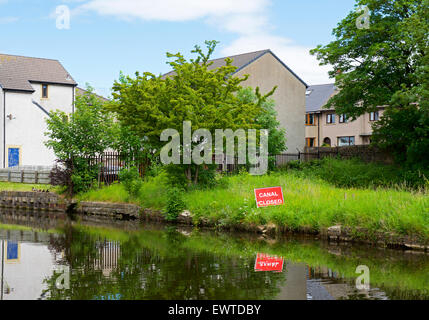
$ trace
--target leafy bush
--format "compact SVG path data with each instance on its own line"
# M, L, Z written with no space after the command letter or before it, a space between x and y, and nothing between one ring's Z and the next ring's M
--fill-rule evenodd
M138 169L136 167L132 167L134 168L126 169L126 168L121 170L119 174L119 179L120 181L123 185L129 196L134 199L138 197L140 189L141 189L143 185L143 181L140 177Z
M68 114L59 110L51 112L50 117L46 118L47 128L45 134L48 139L45 144L48 148L52 149L62 167L58 167L51 173L51 180L56 184L62 184L70 196L89 190L97 178L99 167L89 165L88 159L103 153L105 149L109 147L113 138L113 119L112 115L105 113L104 108L105 102L95 95L92 88L88 86L85 94L76 96L75 107L75 112Z
M168 198L166 206L164 210L164 213L168 221L175 221L179 215L186 207L184 200L183 201L184 197L183 190L178 188L172 188L168 190Z
M57 160L57 165L50 171L50 184L54 186L64 186L64 191L71 195L78 194L84 192L89 191L97 179L97 174L98 170L97 166L90 166L87 160L82 158L75 158L68 160Z

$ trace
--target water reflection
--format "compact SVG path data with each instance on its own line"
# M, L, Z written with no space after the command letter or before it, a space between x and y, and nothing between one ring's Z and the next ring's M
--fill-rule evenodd
M108 228L86 222L75 224L65 219L55 222L56 230L36 231L27 228L32 224L21 217L18 224L0 225L0 233L2 256L1 281L1 299L77 299L94 300L145 299L223 299L227 300L244 299L314 300L351 299L426 299L427 292L429 260L426 255L412 255L401 252L363 248L340 247L334 248L313 240L299 239L280 239L267 241L246 235L236 235L204 233L170 227L125 225L111 222ZM285 258L283 272L255 272L255 260L259 252ZM367 292L355 289L355 267L365 263L371 268L371 290ZM58 278L63 271L68 273L64 278L68 283L62 289L58 288Z

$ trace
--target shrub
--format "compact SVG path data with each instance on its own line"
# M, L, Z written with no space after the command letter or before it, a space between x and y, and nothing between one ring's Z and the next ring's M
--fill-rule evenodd
M183 199L184 197L183 190L178 188L173 188L168 189L168 198L166 206L164 210L164 213L166 217L167 221L175 221L179 215L186 207L185 203Z
M126 169L126 168L121 170L119 174L119 179L120 181L123 185L129 196L134 199L138 197L140 189L141 189L143 185L143 181L140 177L138 169L136 167L132 167L134 168Z
M82 158L75 158L72 160L57 160L57 164L51 171L49 176L51 185L56 186L62 186L65 192L70 196L89 191L96 181L97 178L98 166L90 166L87 160Z

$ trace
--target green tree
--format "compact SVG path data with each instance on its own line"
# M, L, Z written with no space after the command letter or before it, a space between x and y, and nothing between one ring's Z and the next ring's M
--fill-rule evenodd
M380 121L375 124L373 139L376 144L383 148L391 151L398 162L406 164L417 169L429 169L429 55L425 56L425 65L419 69L416 75L421 80L421 84L410 89L405 88L394 95L391 104L385 111L384 115Z
M127 167L139 167L144 175L150 165L156 163L157 160L154 154L154 149L149 143L147 138L142 138L128 126L127 126L122 123L115 123L113 128L114 136L112 148L120 154L121 158L125 163Z
M377 106L389 105L393 95L404 88L411 88L419 83L415 73L422 64L424 57L427 53L429 31L428 16L429 0L356 0L356 8L367 6L371 12L369 29L357 29L356 22L362 13L358 10L352 12L344 19L338 25L333 31L336 40L325 46L320 45L311 51L321 61L321 65L333 65L330 76L336 79L336 85L341 91L329 100L327 107L335 107L338 113L347 114L351 117L355 118L367 112L376 110Z
M269 130L268 151L270 156L269 163L270 171L275 167L275 156L287 150L286 143L286 130L280 126L280 123L277 119L277 113L275 109L275 101L272 99L264 99L259 95L258 97L259 92L255 93L253 89L248 87L239 91L237 96L243 103L257 103L261 99L261 111L256 120L256 124L261 128Z
M49 138L45 145L53 150L59 162L66 166L66 169L69 173L68 181L64 182L70 194L81 192L86 190L97 176L97 169L91 168L86 158L95 156L105 151L111 144L113 137L112 126L113 128L113 120L111 116L103 111L105 102L95 95L92 88L88 85L86 93L77 96L75 103L75 112L71 114L67 114L59 110L52 112L47 120L47 125L48 131L44 134Z
M192 132L201 128L208 129L213 135L216 129L240 129L257 128L256 119L261 111L261 101L267 97L261 97L259 102L244 102L237 97L242 82L248 79L248 75L241 77L230 77L237 69L232 63L232 59L226 59L224 66L215 69L209 68L212 64L209 60L217 45L217 41L207 41L207 54L197 45L192 52L197 57L188 61L180 53L174 54L167 53L167 58L174 58L168 63L174 71L165 77L147 73L141 74L137 72L134 78L122 75L113 85L113 102L108 108L115 113L119 121L130 128L142 139L146 139L149 144L159 151L163 145L160 139L161 133L167 129L175 129L183 136L183 121L192 121ZM201 168L205 170L213 170L213 167L193 165L175 166L172 171L179 171L181 175L185 177L188 185L199 182Z
M377 106L385 106L387 109L382 120L375 126L374 143L393 152L398 161L428 165L427 149L428 141L427 75L429 34L429 0L356 0L356 8L367 6L371 13L369 29L356 27L362 12L358 10L352 12L340 22L333 32L336 40L325 46L320 45L311 51L321 61L321 65L333 65L330 76L336 79L336 84L340 91L328 101L327 108L334 107L339 114L346 114L354 119L365 113L377 110Z

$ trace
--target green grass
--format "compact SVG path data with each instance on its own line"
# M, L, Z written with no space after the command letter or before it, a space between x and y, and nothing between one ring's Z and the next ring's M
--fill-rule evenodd
M414 193L385 189L372 190L368 189L345 189L335 187L321 180L304 178L292 173L277 173L272 175L260 177L248 176L236 176L229 179L229 188L192 192L186 195L186 202L190 211L197 217L208 217L216 221L222 221L227 224L244 223L264 224L269 222L296 230L303 228L309 228L316 231L338 224L354 228L361 227L373 231L396 232L402 234L415 235L429 240L429 197L421 193ZM283 186L285 205L261 209L257 209L254 198L253 189L272 186Z
M222 187L206 190L194 190L183 194L187 209L192 213L196 222L203 218L208 219L219 225L257 224L256 225L272 223L293 230L308 229L316 231L338 224L354 229L361 228L367 229L369 233L367 237L376 232L394 233L418 237L423 240L429 240L429 197L425 192L419 191L412 192L385 188L371 189L339 188L319 178L312 178L293 172L280 172L264 176L237 175L227 178L227 187ZM167 203L165 181L165 177L161 175L144 183L138 199L130 200L122 186L117 184L100 190L95 190L80 196L79 200L118 202L118 203L129 202L137 203L146 208L163 209ZM261 188L281 185L284 193L285 205L274 207L257 209L254 197L254 188Z
M5 182L0 182L0 191L32 191L33 189L34 188L38 190L47 190L54 191L57 189L49 185L41 184L25 184L21 183Z
M315 160L308 162L292 162L287 165L285 169L292 170L301 174L307 177L318 177L338 187L353 188L370 188L374 189L379 187L399 189L418 190L429 189L429 171L413 170L403 168L393 165L387 165L375 163L365 163L358 159L352 159L348 160L342 159L325 158L321 160Z

